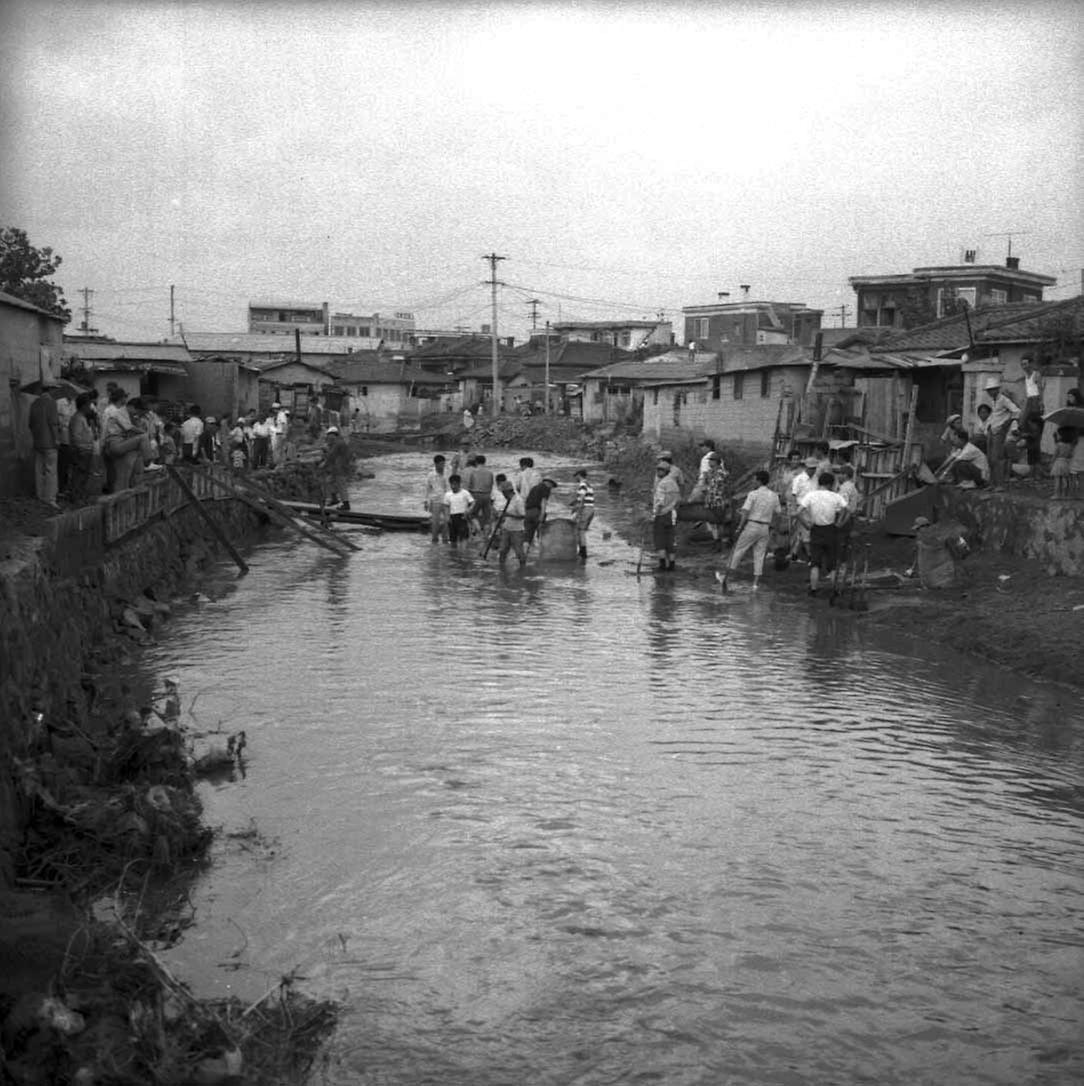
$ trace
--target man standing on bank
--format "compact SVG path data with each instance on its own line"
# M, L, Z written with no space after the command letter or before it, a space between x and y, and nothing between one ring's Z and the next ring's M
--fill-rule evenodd
M748 494L742 508L738 536L730 556L726 571L719 578L723 592L728 591L728 580L730 573L736 570L747 551L753 549L753 590L758 589L763 570L773 518L781 512L778 494L769 487L770 475L766 470L759 470L755 476L758 486Z
M838 560L837 524L844 523L847 517L847 500L834 489L835 479L833 473L825 471L818 476L818 489L807 492L799 501L799 519L810 531L810 566L809 595L816 597L821 573L826 576L832 573Z
M676 569L675 528L675 510L681 499L681 493L678 483L673 474L671 462L661 458L657 463L652 509L653 523L653 542L659 561L658 570L663 571Z

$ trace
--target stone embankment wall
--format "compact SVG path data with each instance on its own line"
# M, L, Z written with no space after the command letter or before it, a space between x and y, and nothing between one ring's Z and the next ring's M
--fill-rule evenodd
M95 563L76 570L70 546L45 538L27 537L12 548L12 555L0 563L0 887L11 878L11 853L23 820L22 803L11 776L12 759L25 753L51 722L86 723L96 697L95 676L115 662L124 648L147 636L122 620L126 604L148 593L161 602L197 578L201 569L222 555L195 508L185 507L151 522L98 555L90 548ZM263 527L260 515L241 503L228 500L204 505L236 546L254 537ZM58 575L57 564L71 572Z
M1079 501L1059 501L1000 491L961 490L953 487L939 487L939 515L955 517L973 533L984 550L1035 560L1051 575L1084 575L1084 505Z

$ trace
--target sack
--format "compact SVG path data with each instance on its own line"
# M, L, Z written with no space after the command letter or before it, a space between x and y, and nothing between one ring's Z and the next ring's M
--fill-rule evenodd
M104 457L108 459L116 459L141 447L145 436L141 432L127 437L122 437L117 434L110 434L104 439L102 451Z

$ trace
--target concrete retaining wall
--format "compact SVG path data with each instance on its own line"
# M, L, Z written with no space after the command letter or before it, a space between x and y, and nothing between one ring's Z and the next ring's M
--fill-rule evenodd
M0 565L0 887L11 877L11 852L21 832L23 802L14 785L10 770L13 758L23 755L35 739L36 721L85 724L92 707L91 676L113 662L126 642L116 630L116 618L124 603L150 590L162 601L199 576L200 569L221 556L196 510L188 507L157 520L96 556L98 561L66 576L57 575L57 563L71 570L72 555L53 555L53 542L44 538L26 538L12 547L13 554ZM255 536L262 527L259 515L238 502L207 503L211 513L237 545Z
M1050 575L1084 575L1084 501L1055 501L1032 495L992 491L962 490L952 487L939 487L935 502L940 516L953 516L965 524L984 550L993 550L1038 561Z

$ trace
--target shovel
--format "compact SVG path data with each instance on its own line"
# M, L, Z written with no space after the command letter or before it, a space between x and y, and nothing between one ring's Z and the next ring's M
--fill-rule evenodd
M865 552L865 557L863 574L861 586L857 595L852 604L853 609L857 611L864 612L869 610L869 605L867 595L867 585L869 562L869 556L870 546L867 542Z
M854 610L856 601L856 590L855 585L857 574L857 559L852 564L851 568L850 583L845 589L845 599L841 600L837 605L845 609Z
M837 564L833 572L832 588L828 602L830 607L844 606L840 598L841 594L839 587L839 565Z

